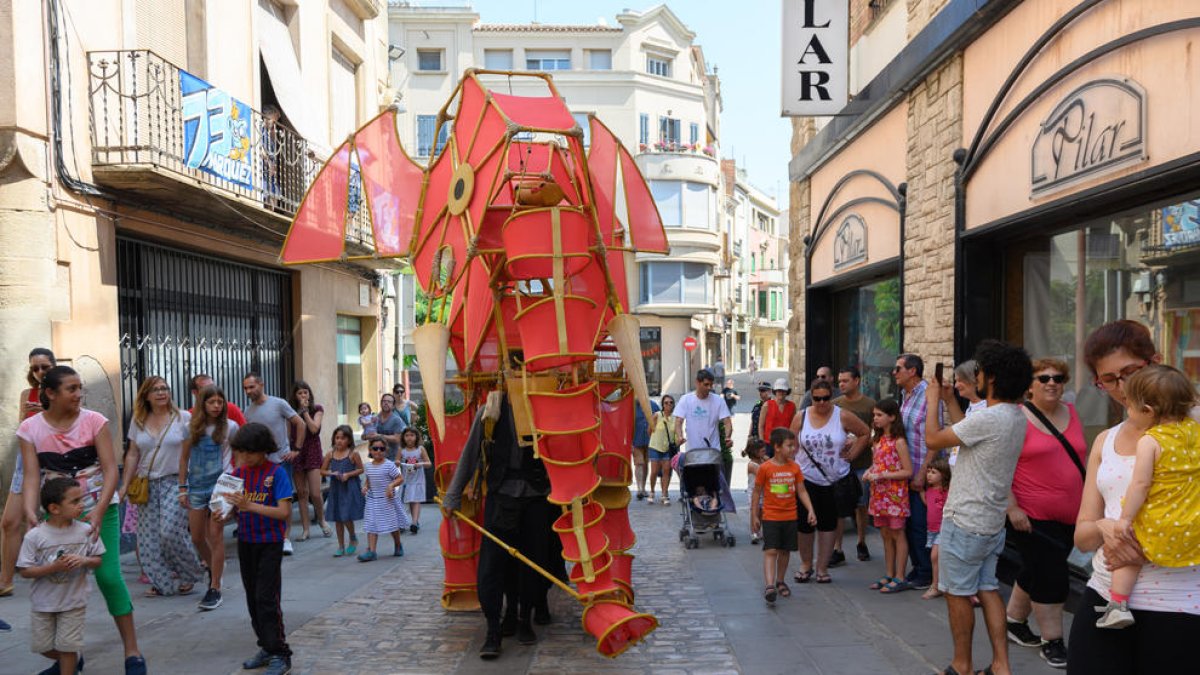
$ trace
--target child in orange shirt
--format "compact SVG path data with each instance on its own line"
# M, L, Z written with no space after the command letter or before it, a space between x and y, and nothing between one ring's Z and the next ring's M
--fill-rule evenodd
M816 525L816 516L804 485L802 472L794 459L798 447L795 433L781 427L770 431L769 440L774 450L774 456L760 466L756 474L751 500L751 531L761 531L764 557L765 601L772 606L778 594L788 598L792 593L784 580L790 559L790 552L797 550L797 497L807 510L809 525Z

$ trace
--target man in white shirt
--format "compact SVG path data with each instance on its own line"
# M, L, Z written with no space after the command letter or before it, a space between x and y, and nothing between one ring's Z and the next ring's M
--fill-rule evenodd
M944 430L937 415L925 416L925 442L930 454L958 445L958 458L944 510L939 538L939 589L946 594L950 625L954 646L954 657L948 672L973 673L972 640L975 618L969 597L978 594L994 655L987 672L1003 675L1011 672L1008 659L1005 604L999 593L995 567L1005 541L1005 517L1012 480L1025 438L1027 423L1021 405L1032 380L1032 363L1024 349L993 340L982 341L974 357L978 365L977 384L979 395L987 400L988 406ZM939 399L953 396L949 379L944 384L932 383L925 392L928 407L935 410Z
M728 409L722 397L712 393L715 377L709 369L702 369L697 373L695 390L681 397L676 405L675 438L685 438L687 451L698 448L721 448L721 442L730 438L732 431L732 420Z

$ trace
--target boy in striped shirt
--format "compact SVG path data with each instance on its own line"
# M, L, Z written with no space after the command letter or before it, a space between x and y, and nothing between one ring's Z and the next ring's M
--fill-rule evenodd
M249 423L239 429L230 442L236 467L231 474L244 480L243 493L224 496L237 509L238 529L238 560L251 621L260 649L256 655L242 664L245 669L267 668L264 675L285 675L291 671L291 651L286 642L280 602L281 592L281 566L287 520L290 515L293 487L287 471L280 465L267 460L267 455L276 450L275 440L270 430L262 424ZM214 519L221 516L214 510Z

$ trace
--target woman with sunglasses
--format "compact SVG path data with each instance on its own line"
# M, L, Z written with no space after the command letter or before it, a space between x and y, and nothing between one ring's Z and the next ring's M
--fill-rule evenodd
M15 565L26 529L21 496L23 481L23 462L20 453L18 453L9 492L0 521L0 529L3 533L3 546L0 552L0 597L13 595ZM30 387L21 392L18 423L43 411L40 399L40 386L43 375L57 364L53 352L45 348L35 348L29 353L27 379Z
M650 484L649 503L653 505L656 483L661 478L661 504L670 505L668 494L671 476L672 445L678 452L678 439L674 438L675 420L675 398L668 394L661 396L661 411L654 413L650 423L651 433L647 452L650 466Z
M1027 420L1025 439L1014 475L1007 510L1007 539L1020 554L1021 563L1007 607L1007 632L1010 640L1025 647L1040 648L1042 658L1053 668L1066 668L1067 654L1063 639L1063 605L1069 594L1068 556L1073 546L1074 526L1082 494L1087 450L1082 423L1074 407L1061 400L1070 379L1068 364L1058 359L1042 358L1033 362L1034 375L1024 410ZM1041 632L1040 637L1031 630L1027 619L1032 613Z
M1179 671L1181 664L1194 663L1194 641L1200 633L1200 566L1173 568L1144 564L1128 603L1137 623L1122 630L1099 629L1095 624L1111 593L1111 569L1144 560L1138 543L1122 538L1115 527L1122 509L1121 501L1132 478L1137 442L1143 431L1123 422L1101 433L1095 440L1088 458L1087 477L1076 522L1074 544L1082 551L1095 551L1087 590L1072 622L1067 673L1079 675L1107 675ZM1162 361L1147 327L1132 320L1119 320L1103 325L1091 334L1083 346L1084 357L1094 376L1094 384L1123 408L1126 404L1124 385L1129 377L1148 364ZM1200 420L1200 409L1192 409L1191 417Z

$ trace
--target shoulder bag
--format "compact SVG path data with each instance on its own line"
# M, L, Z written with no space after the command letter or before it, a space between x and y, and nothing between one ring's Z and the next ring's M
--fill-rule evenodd
M810 461L827 481L832 481L832 485L838 517L850 517L854 515L862 493L862 486L855 473L851 471L845 476L833 482L822 466L798 439L798 444L808 457ZM800 429L803 430L807 409L802 409Z
M1086 480L1086 470L1070 442L1058 429L1032 402L1027 400L1024 405L1052 434L1060 443L1071 460L1078 470L1082 479Z
M140 505L148 504L149 498L149 473L152 469L155 458L167 434L175 422L177 417L174 413L170 420L163 430L148 463L146 476L138 473L131 479L126 492L127 499L131 504Z
M660 419L660 424L664 424L664 430L667 441L667 453L669 457L673 459L679 452L679 444L672 438L670 429L671 425L667 419Z

